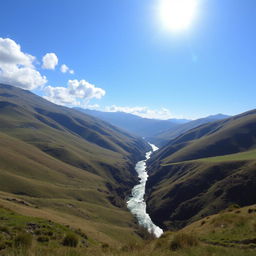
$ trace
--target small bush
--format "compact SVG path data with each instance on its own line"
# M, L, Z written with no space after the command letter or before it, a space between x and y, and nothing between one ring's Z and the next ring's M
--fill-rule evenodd
M27 233L23 233L19 234L15 237L14 242L14 247L17 248L30 248L32 244L32 235Z
M250 214L254 212L254 209L249 208L248 211L249 215Z
M231 212L232 211L241 207L237 204L232 204L228 206L227 211Z
M108 252L110 249L110 247L108 243L103 243L101 246L103 252Z
M35 230L34 234L37 235L41 235L42 233L43 232L39 229Z
M202 227L206 222L207 221L202 221L201 224Z
M74 234L72 233L68 233L70 234L67 234L63 240L62 244L65 246L73 247L77 247L79 240L78 242L78 237Z
M0 251L5 249L8 248L12 247L12 242L8 240L5 240L1 242L0 240Z
M47 232L48 237L49 236L53 236L53 230L52 232L51 230Z
M75 232L82 237L87 240L88 238L88 237L81 229L77 229Z
M0 232L7 233L5 234L10 234L10 231L8 227L4 226L0 226Z
M136 251L140 251L142 247L141 246L140 244L136 243L133 242L132 244L131 242L127 244L122 247L121 250L123 252L128 252L132 254L133 256L132 252Z
M185 234L182 233L175 235L172 241L171 240L170 249L172 250L176 250L184 248L186 248L198 245L198 241L197 238L190 234Z
M39 236L37 239L38 242L45 243L49 242L49 237L47 236Z
M156 238L154 234L149 232L147 229L141 226L140 226L138 230L135 232L144 240L148 240L148 241L152 240Z

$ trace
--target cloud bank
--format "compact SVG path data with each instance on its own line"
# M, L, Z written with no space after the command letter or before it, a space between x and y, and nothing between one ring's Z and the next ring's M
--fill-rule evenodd
M96 99L100 99L106 94L105 90L98 88L94 85L84 80L69 80L68 83L67 87L57 87L47 86L44 90L45 94L44 98L54 103L59 105L72 106L80 106L82 107L88 105L89 101L94 98Z
M47 83L47 79L38 72L33 64L37 58L29 54L22 52L20 45L11 39L7 38L0 38L0 82L13 85L25 89L32 90L44 85Z

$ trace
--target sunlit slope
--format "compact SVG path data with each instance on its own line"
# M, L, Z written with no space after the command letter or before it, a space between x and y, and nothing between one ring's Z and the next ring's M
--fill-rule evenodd
M154 221L161 226L167 229L171 228L179 228L208 215L216 213L225 208L230 204L235 203L241 206L245 206L256 203L256 156L255 152L256 140L256 111L252 111L221 121L201 126L186 133L176 139L153 155L149 165L150 176L147 184L148 200L148 209Z
M252 149L256 147L256 109L230 118L203 125L188 131L170 142L155 154L155 159L161 159L164 163L169 162L177 162L201 158L217 156L242 152Z
M144 153L148 149L145 142L124 132L122 132L108 124L79 112L55 105L29 92L8 85L0 85L0 190L15 197L24 199L43 211L50 211L53 218L65 213L68 217L76 222L75 218L79 218L82 226L86 227L94 232L94 235L100 234L111 241L122 240L122 236L118 235L122 229L128 230L129 236L133 238L133 218L125 207L125 200L136 180L133 167L136 161L143 158ZM8 197L3 194L2 199Z

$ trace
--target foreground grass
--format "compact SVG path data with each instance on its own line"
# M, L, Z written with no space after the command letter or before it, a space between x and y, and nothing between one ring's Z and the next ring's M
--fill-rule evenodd
M7 256L95 256L142 256L146 255L151 256L219 256L227 255L232 256L256 256L256 206L241 208L234 205L219 214L207 217L190 225L182 230L175 232L166 232L160 239L151 239L140 242L134 242L115 246L95 241L79 230L70 229L70 228L44 219L27 217L6 209L0 207L0 256ZM64 243L67 234L71 235L71 239L72 243ZM17 238L23 234L22 243L17 243ZM25 236L30 236L30 240L25 238ZM2 247L5 243L5 248Z
M12 251L1 255L10 256L72 256L119 256L146 256L144 255L153 256L221 256L225 255L234 256L255 256L255 250L250 249L228 248L218 246L204 245L188 248L184 248L173 251L168 248L166 249L151 248L150 244L143 247L137 248L130 248L127 252L126 249L119 249L109 248L105 249L99 248L77 249L40 249L27 251L17 250Z

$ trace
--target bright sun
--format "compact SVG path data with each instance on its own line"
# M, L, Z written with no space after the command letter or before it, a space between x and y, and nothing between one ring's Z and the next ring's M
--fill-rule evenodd
M191 24L194 18L196 13L198 0L160 0L159 11L160 18L163 24L163 25L166 29L175 31L187 29Z

